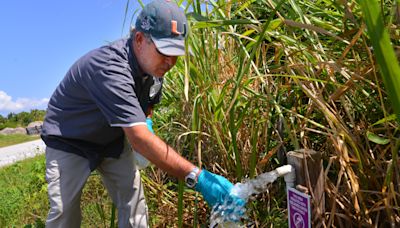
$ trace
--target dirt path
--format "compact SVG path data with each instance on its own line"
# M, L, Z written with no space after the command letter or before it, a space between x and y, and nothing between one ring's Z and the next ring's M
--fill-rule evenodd
M6 147L0 148L0 167L1 167L12 164L18 161L23 160L27 158L33 157L40 154L44 153L45 149L45 145L43 141L41 139L37 140Z

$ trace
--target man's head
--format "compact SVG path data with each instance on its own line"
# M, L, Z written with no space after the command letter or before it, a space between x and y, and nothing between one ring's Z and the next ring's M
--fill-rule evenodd
M180 56L185 55L185 46L184 42L188 32L188 27L186 17L183 11L173 2L169 0L154 0L154 1L146 5L139 15L136 21L135 28L136 30L150 35L158 50L163 54L169 56Z
M186 17L176 4L168 0L156 0L146 5L136 20L135 29L131 35L134 43L134 48L135 54L139 63L144 72L154 76L161 77L176 64L177 56L185 55L185 39L188 33L188 27Z

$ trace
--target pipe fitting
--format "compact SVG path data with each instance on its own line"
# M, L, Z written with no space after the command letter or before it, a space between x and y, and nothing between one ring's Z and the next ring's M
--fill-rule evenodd
M274 170L277 172L278 176L283 176L287 187L295 187L296 176L295 173L295 168L291 165L286 165L279 167Z

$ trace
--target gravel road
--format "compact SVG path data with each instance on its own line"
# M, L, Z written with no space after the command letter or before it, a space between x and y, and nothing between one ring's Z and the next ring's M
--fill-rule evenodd
M43 154L45 150L45 146L44 142L40 139L38 140L32 141L6 147L0 148L0 167L12 164L16 162L17 161L23 160L27 158L33 157L40 154Z

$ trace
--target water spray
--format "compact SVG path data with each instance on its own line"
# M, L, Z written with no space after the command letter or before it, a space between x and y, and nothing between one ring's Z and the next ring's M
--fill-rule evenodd
M231 195L241 198L246 204L251 195L259 194L268 190L268 184L272 183L279 177L283 176L286 183L286 188L295 186L295 182L296 176L294 167L290 165L284 165L272 171L260 174L255 178L247 181L243 183L239 183L235 184L231 191ZM219 227L231 228L240 227L238 223L242 218L246 218L245 212L246 212L245 204L243 205L236 205L232 202L226 201L223 204L217 205L212 209L210 220L210 228Z

